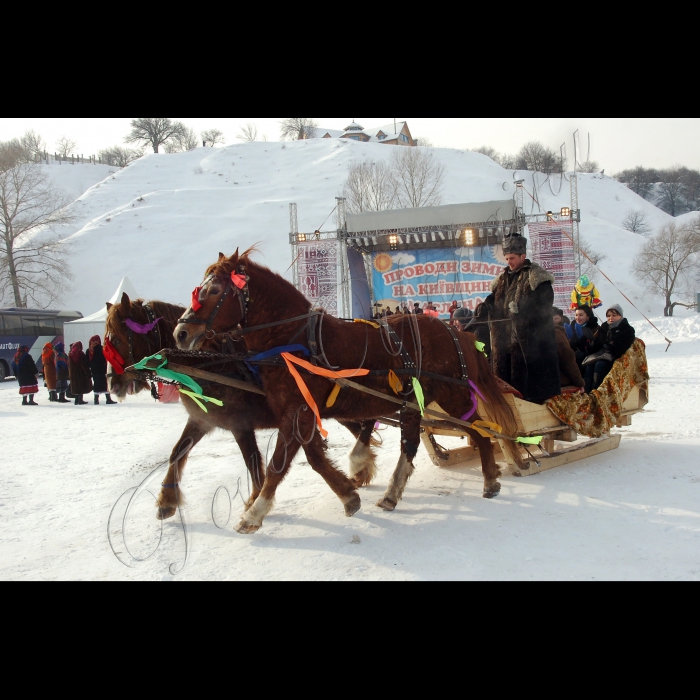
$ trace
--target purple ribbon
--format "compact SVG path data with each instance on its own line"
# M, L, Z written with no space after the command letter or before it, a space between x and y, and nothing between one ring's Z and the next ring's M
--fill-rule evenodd
M476 384L471 380L469 380L469 384L474 389L471 392L471 399L473 406L471 410L461 418L462 421L467 422L473 417L477 410L478 404L473 393L476 392L481 399L486 403L488 403Z
M136 333L141 335L145 335L151 332L162 318L163 317L156 319L153 323L145 325L138 324L131 319L126 319L125 323L129 329Z

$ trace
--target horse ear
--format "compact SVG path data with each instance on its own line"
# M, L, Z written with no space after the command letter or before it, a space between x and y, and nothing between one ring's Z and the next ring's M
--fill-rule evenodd
M108 312L109 312L113 306L113 304L109 302L108 301L106 305L107 311Z
M128 294L124 291L121 301L121 305L123 313L130 313L131 309L131 302Z
M237 265L239 258L239 249L237 249L233 256L232 255L230 259L229 257L229 262L233 265Z
M225 260L227 259L225 255L225 254L220 252L218 262L220 263Z

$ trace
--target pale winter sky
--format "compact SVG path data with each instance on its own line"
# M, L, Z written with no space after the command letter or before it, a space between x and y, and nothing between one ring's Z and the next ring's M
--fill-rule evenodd
M428 138L437 146L468 148L489 145L501 152L515 153L528 140L538 140L557 150L566 141L570 164L573 152L573 132L579 128L585 151L590 133L592 146L591 155L610 174L639 165L662 168L679 164L700 170L700 118L398 118L407 121L414 135ZM33 129L42 135L47 142L50 151L54 150L57 139L65 134L78 142L78 153L89 156L106 147L123 143L123 138L129 131L130 118L0 118L0 141L19 136L27 129ZM279 118L178 118L198 131L216 127L225 133L228 144L237 143L236 135L242 125L252 121L271 140L279 140ZM316 118L322 127L340 129L348 125L352 118ZM356 118L366 128L390 124L394 118Z

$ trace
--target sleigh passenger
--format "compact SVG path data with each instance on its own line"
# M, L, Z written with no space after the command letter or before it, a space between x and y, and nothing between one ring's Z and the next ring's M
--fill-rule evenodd
M584 359L586 394L598 389L612 369L614 362L620 358L630 350L636 338L635 330L624 317L624 312L621 306L616 304L606 311L607 322L602 325L596 335L591 345L591 353Z

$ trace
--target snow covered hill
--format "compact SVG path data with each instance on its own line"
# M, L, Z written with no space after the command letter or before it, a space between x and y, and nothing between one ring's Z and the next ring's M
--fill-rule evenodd
M262 262L283 275L291 265L291 252L288 243L290 201L298 203L300 230L312 232L321 226L333 209L352 161L389 159L392 148L382 145L333 140L315 140L285 143L250 143L218 149L200 149L179 155L148 155L125 169L115 171L86 191L73 205L79 222L71 231L73 287L64 304L88 314L101 307L126 274L144 296L175 302L185 301L219 251L229 253L261 242ZM658 316L662 310L662 301L645 296L644 283L631 277L630 264L645 239L621 228L627 211L643 210L654 229L673 219L613 179L598 175L581 175L579 184L583 234L595 250L602 250L609 256L601 266L627 295L639 300L644 311ZM445 204L503 199L513 195L515 173L505 170L486 156L477 153L447 149L434 149L434 155L446 166ZM539 203L527 196L526 213L559 209L570 204L569 184L556 176L549 182L542 174L520 173L526 180L526 189ZM620 301L621 296L600 277L599 282L605 300ZM81 166L94 172L102 166Z
M86 191L120 169L112 166L96 164L97 165L79 163L73 164L56 162L49 165L43 165L42 169L48 174L52 181L72 198L78 200Z

